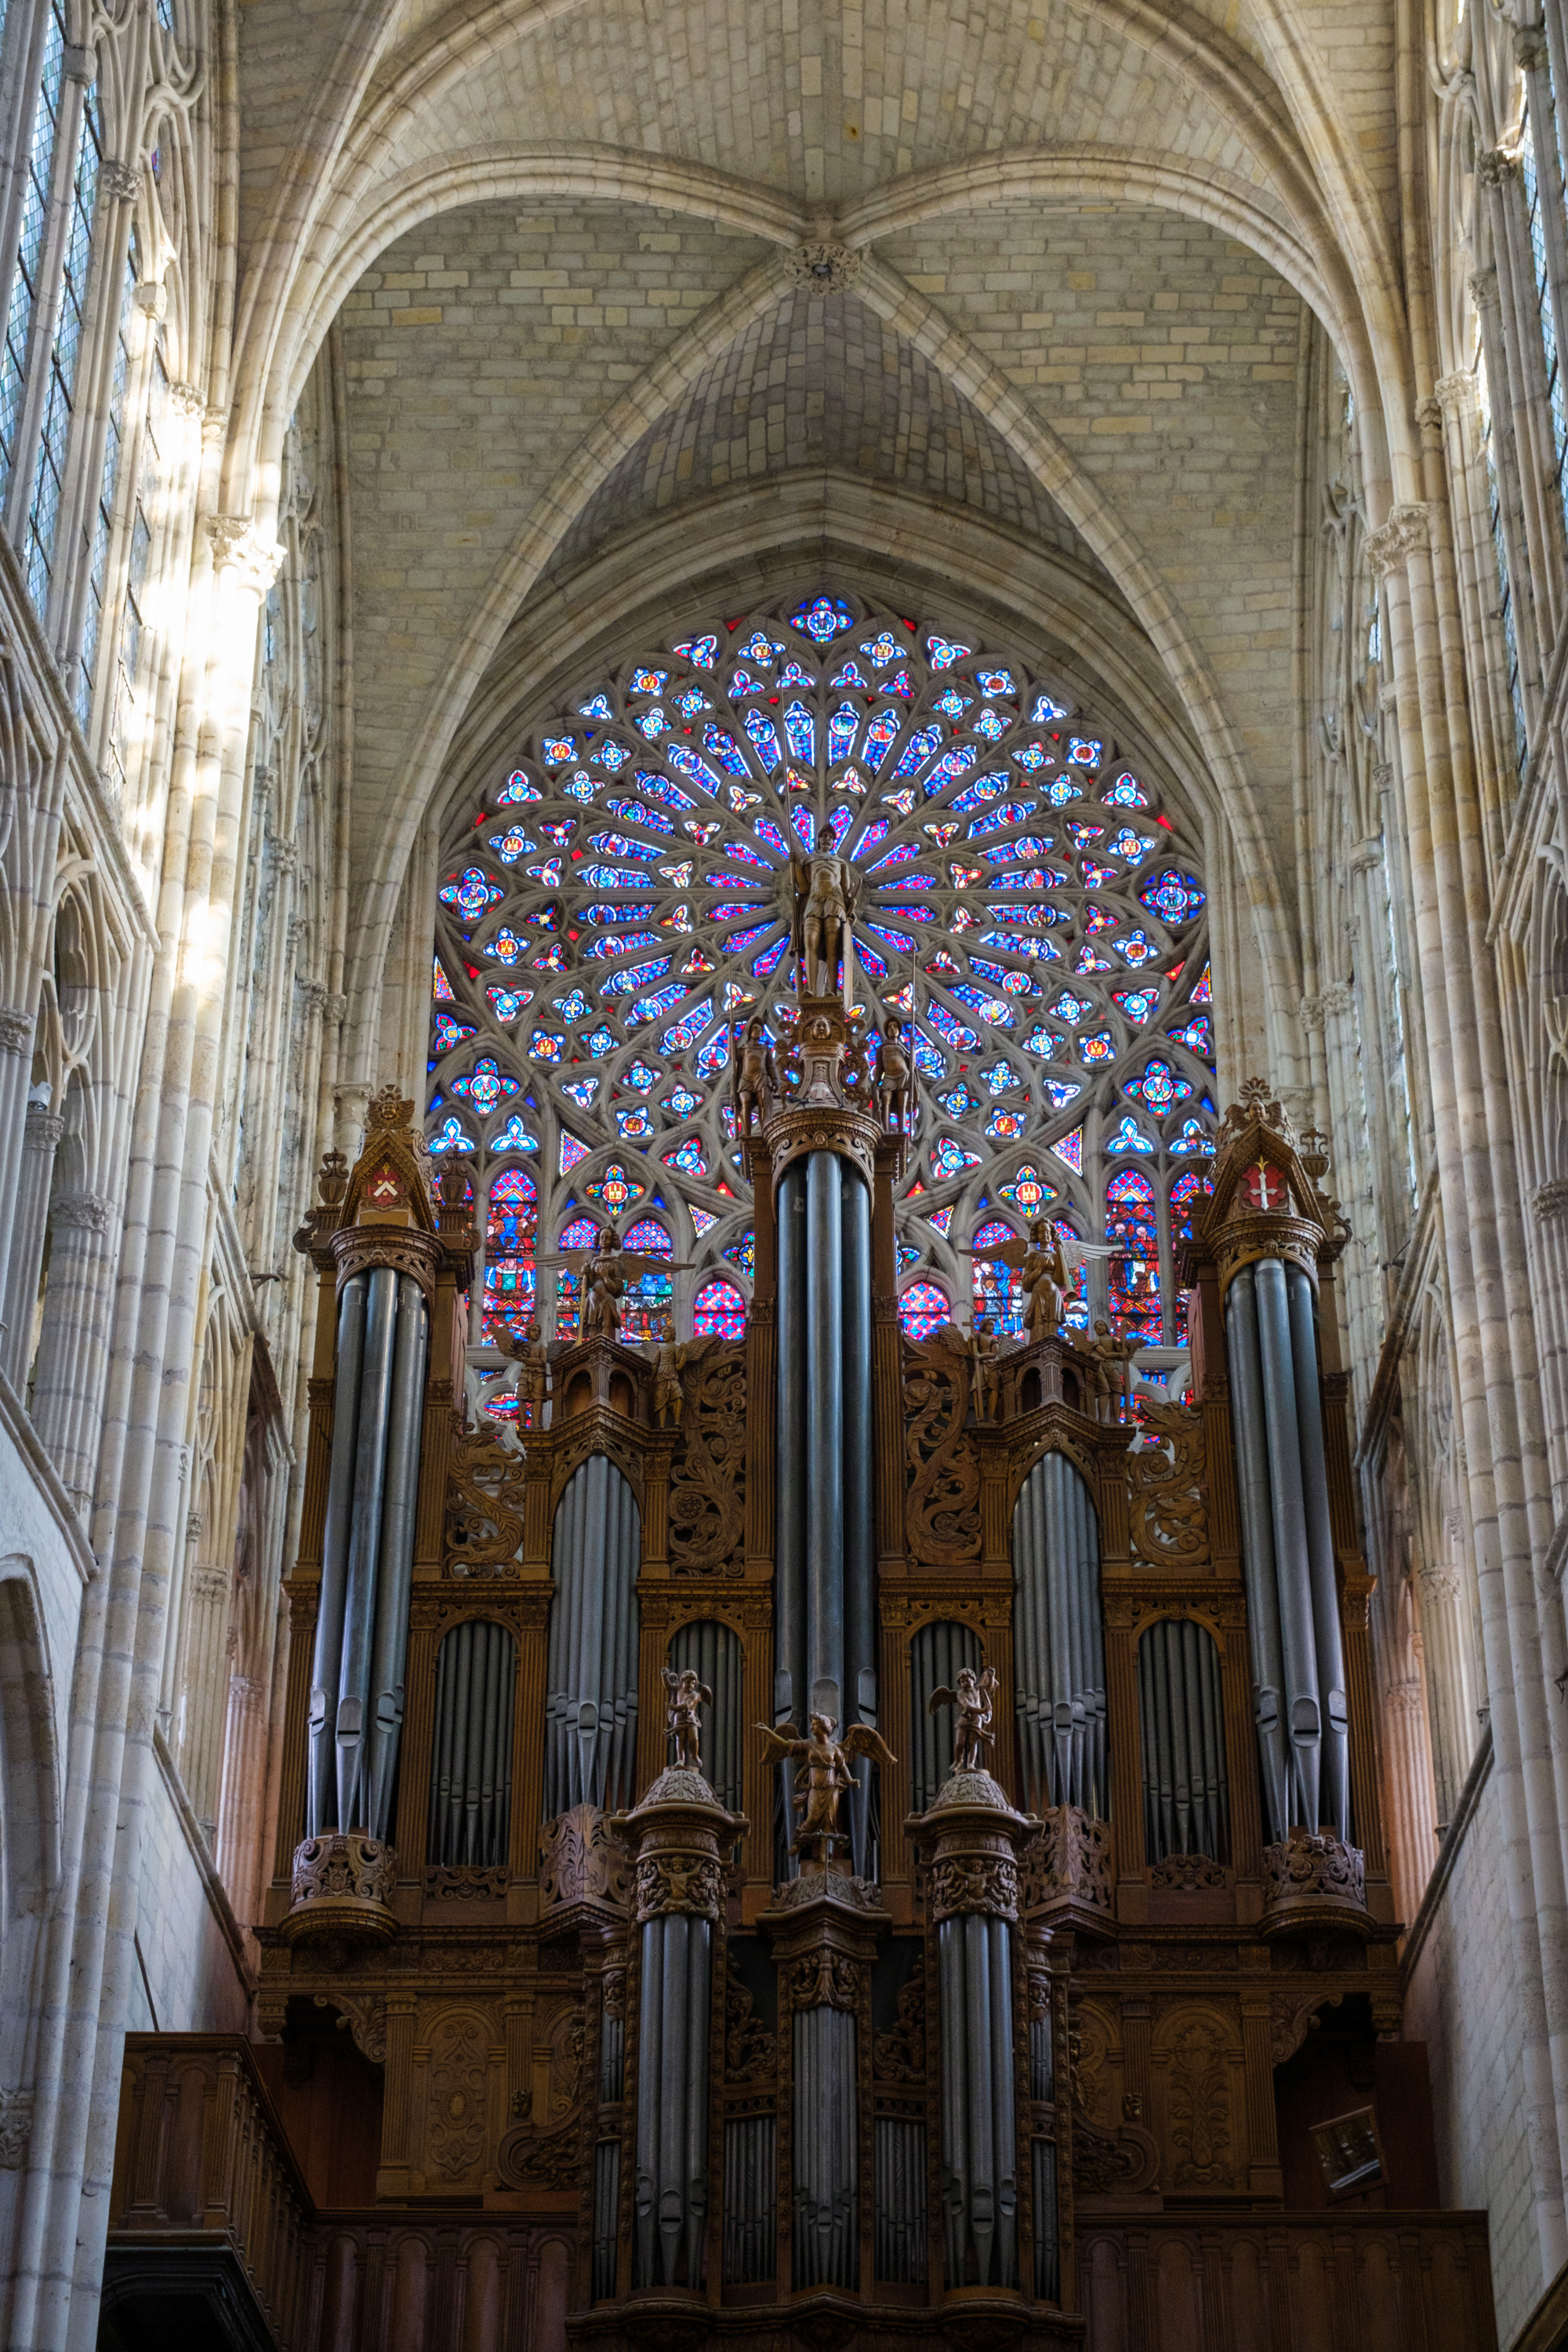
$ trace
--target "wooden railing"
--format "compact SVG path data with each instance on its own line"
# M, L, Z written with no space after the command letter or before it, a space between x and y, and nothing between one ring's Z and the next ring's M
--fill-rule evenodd
M311 2202L245 2040L236 2036L128 2034L110 2223L111 2252L172 2252L175 2246L230 2254L280 2352L305 2352L315 2263Z
M106 2341L116 2342L115 2298L141 2298L142 2315L188 2313L193 2294L206 2294L211 2322L203 2334L250 2345L266 2336L281 2352L403 2352L407 2346L483 2347L483 2352L563 2352L573 2217L557 2222L480 2210L316 2210L246 2041L237 2036L131 2034L127 2037L106 2265ZM164 2327L171 2352L194 2331L194 2314Z

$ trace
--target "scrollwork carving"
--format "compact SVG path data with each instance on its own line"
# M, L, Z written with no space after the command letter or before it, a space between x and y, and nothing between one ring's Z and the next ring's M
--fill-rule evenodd
M1230 2114L1226 2049L1216 2030L1194 2019L1181 2031L1171 2046L1168 2090L1168 2134L1173 2159L1173 2179L1179 2188L1230 2186Z
M793 2008L802 2010L826 2006L850 2011L858 2010L860 1988L860 1970L853 1960L830 1947L822 1947L795 1959L783 1979L783 1988Z
M690 1344L681 1381L684 1400L679 1443L671 1465L668 1512L668 1545L672 1571L684 1575L742 1574L745 1513L746 1392L743 1348L714 1339L699 1339Z
M1114 1914L1110 1826L1077 1808L1066 1805L1047 1810L1038 1831L1020 1848L1024 1907L1032 1910L1070 1901L1110 1918Z
M927 1893L936 1922L956 1916L976 1914L1016 1918L1019 1880L1017 1866L1009 1855L972 1853L941 1856L931 1864Z
M969 1395L969 1357L955 1333L950 1345L938 1333L926 1344L907 1348L903 1383L908 1479L905 1509L906 1540L911 1555L923 1566L954 1568L978 1559L981 1548L980 1472L977 1452L965 1429Z
M1150 1883L1152 1887L1185 1891L1224 1889L1228 1882L1225 1868L1206 1855L1195 1853L1173 1853L1163 1858L1151 1871Z
M664 1852L640 1857L636 1869L636 1913L639 1923L668 1913L683 1913L715 1920L719 1916L724 1884L724 1869L717 1857L696 1853Z
M314 2006L336 2011L339 2030L346 2030L363 2056L375 2064L384 2064L386 2056L386 2016L384 2000L373 1997L352 1999L335 1994L319 1993L314 1996Z
M874 2064L876 2075L886 2081L923 2084L926 2079L925 1990L923 1978L918 1971L899 1994L895 2024L889 2031L877 2035L874 2042Z
M517 1574L516 1557L523 1540L527 1470L521 1456L485 1432L467 1432L458 1424L454 1431L447 1503L447 1573L458 1577L484 1575L505 1578Z
M1202 1414L1177 1404L1144 1400L1145 1422L1159 1442L1127 1454L1130 1534L1132 1552L1153 1564L1194 1563L1208 1556L1208 1536L1205 1490L1205 1450Z
M731 2084L755 2083L768 2079L775 2070L777 2054L776 2037L755 2015L753 2000L730 1954L726 1987L725 2079Z
M426 1898L458 1901L505 1897L510 1883L510 1873L505 1864L493 1866L475 1865L429 1865L425 1872L425 1892Z

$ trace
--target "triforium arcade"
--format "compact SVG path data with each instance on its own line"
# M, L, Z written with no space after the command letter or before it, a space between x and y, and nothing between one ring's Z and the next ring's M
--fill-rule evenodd
M309 2295L350 2316L334 2342L384 2342L403 2279L428 2262L424 2342L540 2343L542 2294L577 2345L903 2343L1138 2344L1140 2299L1221 2260L1241 2302L1318 2292L1288 2224L1359 2219L1432 2205L1422 2085L1398 2047L1399 1990L1369 1685L1367 1573L1357 1540L1332 1281L1346 1228L1321 1184L1328 1161L1257 1085L1229 1112L1187 1246L1192 1399L1130 1412L1115 1338L1061 1328L1067 1274L1055 1234L1036 1234L1026 1336L998 1351L947 1327L915 1344L898 1320L894 1222L911 1106L899 1024L859 1012L842 870L822 853L796 875L799 1016L788 1055L746 1037L736 1082L755 1203L756 1286L746 1337L647 1350L620 1341L615 1247L581 1265L584 1336L565 1346L521 1341L521 1436L464 1424L459 1307L475 1244L461 1167L432 1168L406 1101L377 1097L359 1162L329 1161L301 1237L321 1283L303 1539L293 1576L287 1740L260 1990L264 2104L325 2209L310 2052L339 2022L361 2053L368 2148L349 2221L310 2242ZM1411 2221L1436 2344L1487 2341L1485 2254L1428 2210ZM132 2119L160 2095L154 2036L130 2055ZM129 2156L116 2179L116 2246L133 2247L139 2192ZM1321 2023L1321 2083L1301 2061Z

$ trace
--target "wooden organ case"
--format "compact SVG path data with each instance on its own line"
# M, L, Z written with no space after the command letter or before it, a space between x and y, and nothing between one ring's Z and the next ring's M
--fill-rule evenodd
M916 2342L1037 2347L1295 2345L1288 2309L1321 2302L1328 2346L1371 2279L1394 2318L1370 2342L1460 2347L1493 2340L1483 2240L1436 2211L1422 2053L1402 2048L1395 1925L1382 1829L1367 1619L1331 1284L1344 1228L1264 1088L1229 1112L1189 1247L1194 1398L1130 1425L1071 1334L1010 1346L983 1386L963 1334L906 1339L897 1314L894 1208L904 1144L853 1058L841 1005L805 999L800 1032L818 1055L751 1125L757 1273L744 1341L696 1340L673 1367L602 1333L553 1350L547 1417L513 1444L462 1423L458 1309L475 1249L460 1168L434 1172L403 1102L378 1097L359 1163L329 1162L301 1241L321 1273L274 1880L261 1932L260 2030L283 2046L334 2016L378 2071L374 2217L346 2288L321 2257L316 2293L359 2315L334 2343L386 2342L399 2230L446 2228L455 2265L481 2223L515 2232L482 2329L449 2280L421 2342L689 2346L735 2335L768 2351ZM766 1762L762 1726L805 1735L811 1714L874 1730L897 1762L847 1766L840 1846L798 1857L795 1767ZM1367 2109L1382 2151L1377 2182L1334 2205L1310 2158L1310 2126ZM955 1766L949 1685L994 1670L994 1743L973 1769ZM703 1694L700 1769L666 1732L665 1675L689 1668ZM365 1428L384 1428L379 1559L365 1567ZM377 1301L426 1318L424 1353L376 1326ZM396 1510L398 1416L418 1437L417 1478ZM555 2306L541 2303L539 2245L554 2247ZM350 1375L359 1455L342 1433Z

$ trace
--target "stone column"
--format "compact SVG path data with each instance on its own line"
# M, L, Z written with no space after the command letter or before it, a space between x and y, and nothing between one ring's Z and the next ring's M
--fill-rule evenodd
M37 1433L82 1514L90 1508L100 1438L108 1327L112 1306L112 1257L120 1222L113 1203L100 1194L81 1192L55 1199L50 1211L51 1238L49 1276L34 1381L32 1412Z
M5 1276L3 1335L0 1339L0 1367L18 1395L24 1391L30 1360L34 1322L56 1154L64 1128L63 1116L49 1109L47 1100L34 1099L27 1103L13 1214L10 1255Z

